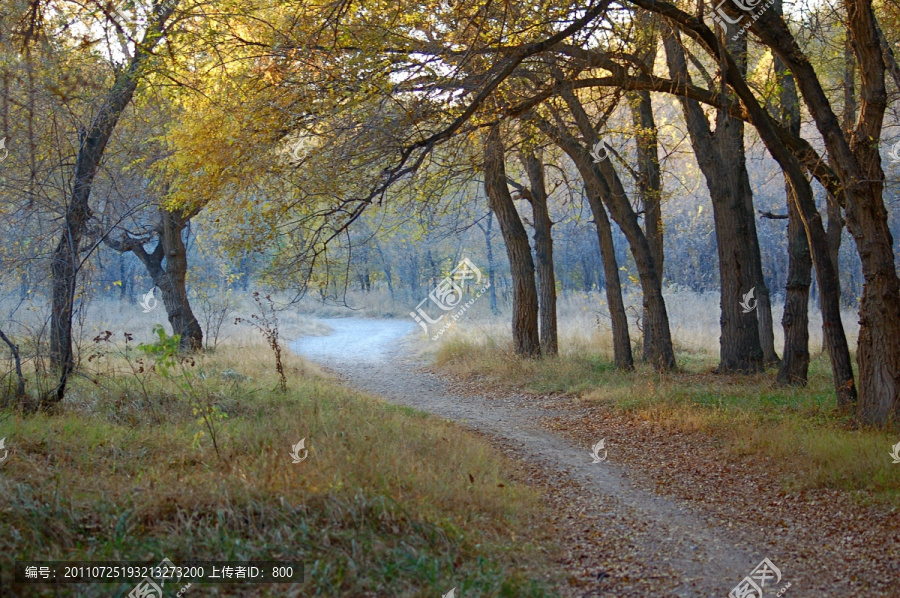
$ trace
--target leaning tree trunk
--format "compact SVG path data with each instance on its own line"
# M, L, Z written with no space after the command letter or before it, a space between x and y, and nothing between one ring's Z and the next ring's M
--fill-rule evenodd
M107 143L120 116L131 99L136 88L135 74L140 62L135 58L127 70L117 77L100 110L87 130L82 130L79 134L80 147L77 155L71 195L64 219L64 229L51 258L52 311L51 315L50 366L59 373L59 384L41 401L53 403L64 399L68 377L74 367L72 328L73 313L78 271L80 267L80 245L92 213L89 204L91 188Z
M753 274L757 282L755 287L758 302L757 315L760 343L763 354L763 362L765 366L780 365L781 360L776 352L774 342L774 328L770 292L765 280L765 276L762 267L762 260L756 224L752 190L746 168L744 168L744 184L746 191L743 195L745 199L745 212L747 219L749 231L748 235L752 240L749 249Z
M634 369L634 363L627 317L623 297L611 226L603 201L604 194L609 190L602 184L600 175L596 172L587 154L577 143L572 136L553 126L546 120L537 120L538 127L561 147L573 161L582 178L593 217L598 239L605 280L606 294L611 320L615 364L618 369L629 371ZM592 289L588 285L593 268L589 268L586 259L582 257L586 293Z
M845 34L844 55L844 69L842 75L841 86L843 90L844 102L842 114L842 127L846 136L851 137L856 117L855 63L851 42L851 33L848 29ZM826 191L826 208L827 220L826 235L829 247L829 254L838 277L837 296L839 303L841 296L839 256L845 222L839 200L831 193ZM826 323L823 317L823 349L828 350Z
M77 277L80 266L80 247L91 213L89 201L93 180L99 168L105 148L120 117L132 98L137 86L137 72L150 55L151 50L160 40L167 21L178 3L174 1L158 8L141 41L137 45L127 68L119 72L96 115L88 128L79 132L79 145L72 182L72 191L66 211L63 231L51 258L51 293L52 299L50 353L51 367L60 373L57 387L41 398L41 403L56 403L64 398L68 377L74 367L72 344L72 323Z
M553 248L551 232L552 224L549 214L543 164L533 152L529 152L521 158L529 180L534 226L534 241L537 266L539 293L540 344L543 355L558 355L558 340L556 302L556 285L553 260Z
M656 274L649 246L619 179L611 166L605 171L610 177L614 177L616 192L611 191L601 167L593 163L589 152L569 133L562 128L554 127L545 121L538 121L538 125L572 159L582 176L589 191L589 198L594 197L602 198L615 221L626 235L637 267L643 293L643 307L648 316L648 324L652 329L649 334L645 331L645 343L648 336L656 340L651 353L651 364L658 370L664 371L676 368L666 309L660 282ZM605 219L605 213L593 207L602 249L605 235L600 229ZM604 256L604 268L608 277L608 259ZM616 279L607 279L607 290ZM611 312L617 311L616 304L611 303ZM615 336L617 344L622 342L622 336ZM615 324L617 315L613 313ZM604 159L601 164L609 161ZM598 216L603 213L603 218Z
M603 190L601 194L611 215L627 238L636 266L642 290L643 308L648 317L645 332L645 342L651 338L650 360L654 368L660 371L675 370L676 364L665 300L662 293L662 286L650 246L616 170L609 158L592 163L588 150L574 139L567 131L556 128L551 132L564 151L576 161L587 161L597 183ZM562 95L574 117L579 130L588 144L595 146L600 140L581 104L571 89L563 90Z
M484 147L484 167L485 189L489 199L491 208L496 215L507 250L513 287L513 317L512 328L515 353L520 356L539 357L541 351L538 330L538 300L535 279L535 270L527 234L509 192L505 167L505 153L498 126L490 128Z
M584 182L597 233L606 284L606 294L611 320L615 364L618 369L629 371L634 369L634 364L627 318L623 297L611 226L601 198L602 190L596 182L595 175L586 162L576 162Z

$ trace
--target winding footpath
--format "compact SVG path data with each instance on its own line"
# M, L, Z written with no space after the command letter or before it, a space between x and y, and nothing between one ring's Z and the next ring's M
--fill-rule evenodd
M560 591L571 596L671 596L723 598L766 557L761 547L747 545L721 528L712 525L687 502L663 497L630 481L626 468L612 457L599 464L592 463L589 446L578 446L540 426L540 420L556 414L521 395L468 396L429 371L403 348L401 339L418 328L412 322L347 318L324 320L335 332L326 337L307 337L291 343L292 349L336 374L348 384L393 403L409 406L470 427L485 435L509 455L541 471L541 483L553 497L547 500L559 507L560 536L569 546L570 560L560 565L571 570L570 579L577 578L578 582ZM791 576L785 573L780 585L768 581L763 596L774 596ZM788 598L823 594L805 593L795 585L784 590ZM744 596L758 598L754 592Z

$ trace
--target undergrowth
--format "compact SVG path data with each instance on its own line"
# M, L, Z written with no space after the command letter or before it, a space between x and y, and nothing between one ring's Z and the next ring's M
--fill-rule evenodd
M215 354L174 355L177 340L160 331L158 341L138 347L109 335L98 338L57 413L26 414L8 407L0 418L0 437L5 437L9 456L0 466L0 561L7 589L13 560L172 560L280 560L304 563L306 580L301 584L192 585L186 596L441 596L456 586L456 596L550 596L542 566L552 542L540 526L540 496L513 479L512 468L483 441L441 420L390 406L332 383L294 355L283 355L283 369L289 381L285 392L263 343L220 343ZM126 596L135 583L112 585L16 585L15 596ZM309 453L301 463L294 463L289 451L302 438Z

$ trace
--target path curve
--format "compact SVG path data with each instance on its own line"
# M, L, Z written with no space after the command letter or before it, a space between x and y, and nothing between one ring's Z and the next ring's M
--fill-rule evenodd
M329 336L303 338L291 343L292 350L338 374L347 384L393 403L409 406L468 426L513 447L517 457L571 479L581 495L576 497L583 508L593 509L587 520L613 526L637 547L638 574L653 577L660 596L709 597L722 598L762 560L759 550L739 545L722 530L710 526L688 503L663 497L630 483L625 469L616 464L613 451L602 464L591 464L590 447L576 446L540 427L539 420L555 413L530 405L526 397L515 393L500 397L468 396L450 389L450 384L422 367L426 365L403 348L401 339L419 328L412 322L357 318L323 319L335 332ZM640 595L598 582L594 588L579 588L576 596L611 596ZM803 595L793 588L787 591L791 598ZM615 560L616 554L605 554L605 560ZM776 595L767 587L764 596ZM602 580L606 573L596 574Z

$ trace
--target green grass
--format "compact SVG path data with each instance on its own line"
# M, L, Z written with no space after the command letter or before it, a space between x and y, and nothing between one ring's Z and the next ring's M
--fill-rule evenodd
M165 378L147 368L138 373L138 355L113 349L91 363L89 377L77 377L60 413L27 415L8 409L0 417L0 432L11 455L0 467L0 555L5 577L13 560L186 560L285 560L305 563L305 582L293 585L194 585L185 596L440 596L457 586L457 596L549 596L555 594L540 582L549 536L540 527L540 495L514 481L513 468L484 442L446 422L404 407L391 406L324 380L299 359L286 355L289 393L281 395L265 346L223 347ZM134 584L62 586L58 595L46 586L19 586L19 595L125 596ZM209 430L194 408L216 406L213 427L220 452L214 450ZM288 452L303 437L310 456L294 465ZM236 383L220 375L230 368L250 378Z

